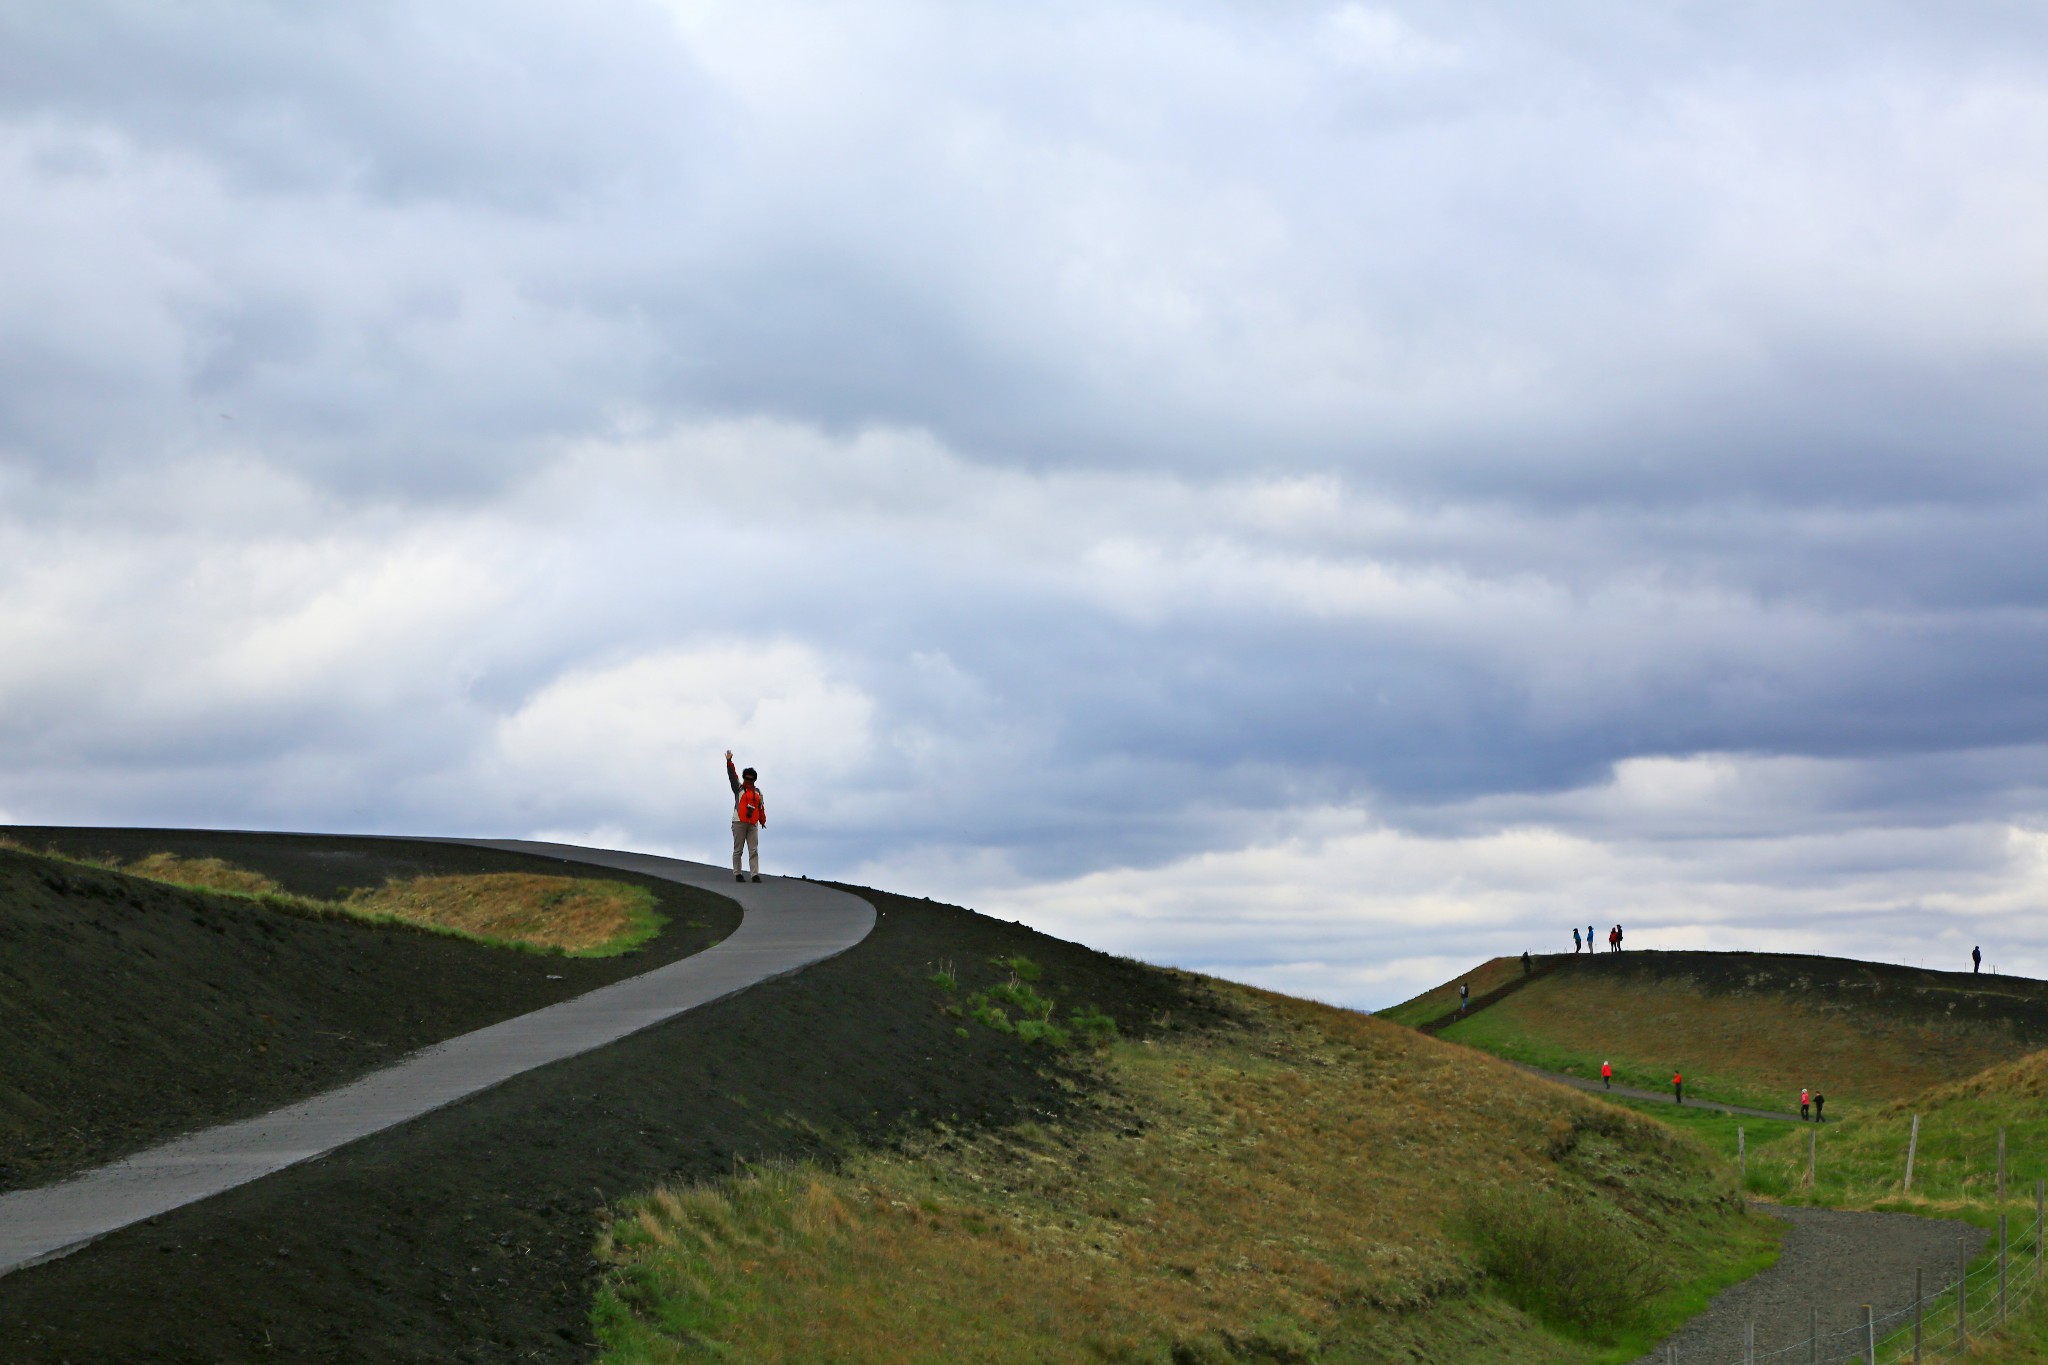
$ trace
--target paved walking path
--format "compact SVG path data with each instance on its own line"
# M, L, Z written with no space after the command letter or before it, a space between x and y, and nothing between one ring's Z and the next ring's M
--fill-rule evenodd
M56 1185L0 1196L0 1274L66 1254L109 1232L252 1181L485 1090L528 1070L604 1046L701 1005L840 953L863 940L874 926L875 910L860 898L803 879L765 878L759 885L735 883L729 870L674 859L515 840L446 840L455 843L559 857L568 862L636 872L717 892L739 901L744 913L739 930L711 949L554 1005L437 1044L338 1089L263 1116L198 1132Z
M1599 1080L1546 1070L1520 1063L1510 1063L1532 1074L1583 1090L1619 1097L1671 1104L1677 1103L1670 1091L1653 1091L1617 1084L1607 1088ZM1687 1098L1684 1106L1740 1115L1797 1122L1799 1115L1700 1099Z

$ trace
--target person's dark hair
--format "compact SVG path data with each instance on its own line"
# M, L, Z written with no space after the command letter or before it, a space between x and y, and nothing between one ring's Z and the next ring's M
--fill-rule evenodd
M756 779L758 776L757 772L753 767L748 767L742 770L742 777L745 779Z

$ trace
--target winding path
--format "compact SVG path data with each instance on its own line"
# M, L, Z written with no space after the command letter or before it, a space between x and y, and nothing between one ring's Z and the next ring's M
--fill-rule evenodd
M1753 1323L1758 1358L1772 1351L1790 1351L1779 1360L1806 1361L1804 1346L1815 1326L1826 1340L1812 1352L1817 1360L1863 1359L1855 1339L1865 1303L1881 1318L1912 1305L1917 1268L1929 1289L1949 1282L1984 1245L1987 1232L1967 1223L1901 1214L1753 1204L1753 1212L1790 1221L1779 1259L1772 1267L1723 1291L1698 1315L1634 1365L1736 1365L1744 1359L1746 1329Z
M1509 1063L1529 1073L1568 1086L1597 1094L1676 1105L1673 1093L1645 1089L1619 1084L1608 1086L1592 1079L1544 1069L1518 1062ZM1798 1115L1789 1112L1768 1110L1690 1097L1684 1103L1686 1107L1710 1110L1731 1114L1795 1122L1800 1121Z
M203 1130L58 1184L0 1196L0 1275L69 1253L110 1232L263 1177L488 1089L526 1071L601 1047L694 1008L838 954L860 943L874 927L875 909L858 897L801 879L767 877L759 884L734 882L726 869L674 859L519 840L454 839L439 841L554 857L566 862L635 872L727 895L743 907L742 924L730 937L705 951L563 1002L444 1041L339 1088L257 1118Z

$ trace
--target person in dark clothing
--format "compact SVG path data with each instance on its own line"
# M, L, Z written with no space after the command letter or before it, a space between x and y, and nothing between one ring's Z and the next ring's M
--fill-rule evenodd
M1522 963L1525 976L1530 974L1532 970L1531 959L1529 952L1525 950L1522 954Z
M1971 956L1973 964L1973 974L1980 973L1982 957L1980 947L1973 947Z
M741 772L735 770L732 752L727 750L725 756L730 786L735 799L734 815L732 820L733 850L732 856L735 881L748 881L741 869L743 851L749 856L752 882L759 883L759 834L766 821L764 798L756 785L757 771L750 767Z
M1586 931L1585 940L1586 951L1590 954L1597 951L1593 946L1595 941L1594 928L1589 924Z
M1467 1008L1469 996L1469 984L1461 982L1459 987L1460 1005L1460 1014L1464 1013Z
M1813 1098L1815 1122L1825 1122L1824 1113L1825 1098L1823 1093L1815 1092Z
M1574 945L1574 951L1575 955L1579 954L1582 946L1580 935L1578 930L1575 926L1572 930L1572 934Z
M1616 951L1621 951L1625 935L1622 926L1618 925L1614 928Z
M1683 1082L1682 1073L1675 1070L1673 1079L1675 1103L1683 1104Z

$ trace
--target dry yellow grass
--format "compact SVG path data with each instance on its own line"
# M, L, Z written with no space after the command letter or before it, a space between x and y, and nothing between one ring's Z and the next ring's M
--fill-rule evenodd
M842 1172L778 1171L706 1188L660 1190L620 1212L604 1248L618 1265L597 1316L613 1365L704 1359L819 1362L1197 1360L1237 1358L1499 1360L1509 1339L1518 1362L1589 1361L1602 1351L1556 1335L1500 1302L1475 1294L1481 1277L1452 1229L1463 1191L1493 1185L1546 1186L1603 1202L1641 1228L1712 1230L1739 1259L1769 1235L1744 1215L1728 1174L1699 1146L1648 1120L1529 1078L1501 1063L1366 1016L1242 989L1256 1026L1239 1036L1190 1042L1117 1044L1101 1062L1115 1104L1107 1120L1081 1128L1030 1126L971 1138L941 1131L910 1151L857 1157Z
M351 893L345 901L333 902L292 895L267 876L213 857L191 858L160 851L127 863L68 860L172 884L258 898L280 909L311 914L394 920L498 943L584 955L607 955L625 951L653 937L664 922L646 888L609 880L520 873L499 873L417 877ZM0 836L0 847L33 852L15 841Z
M652 911L650 896L643 889L619 882L521 873L417 877L352 895L348 903L353 909L415 923L572 952L594 952L614 945L644 926Z
M284 888L263 874L235 866L219 858L186 858L166 852L157 852L123 865L116 865L120 871L165 882L250 895L279 894Z

